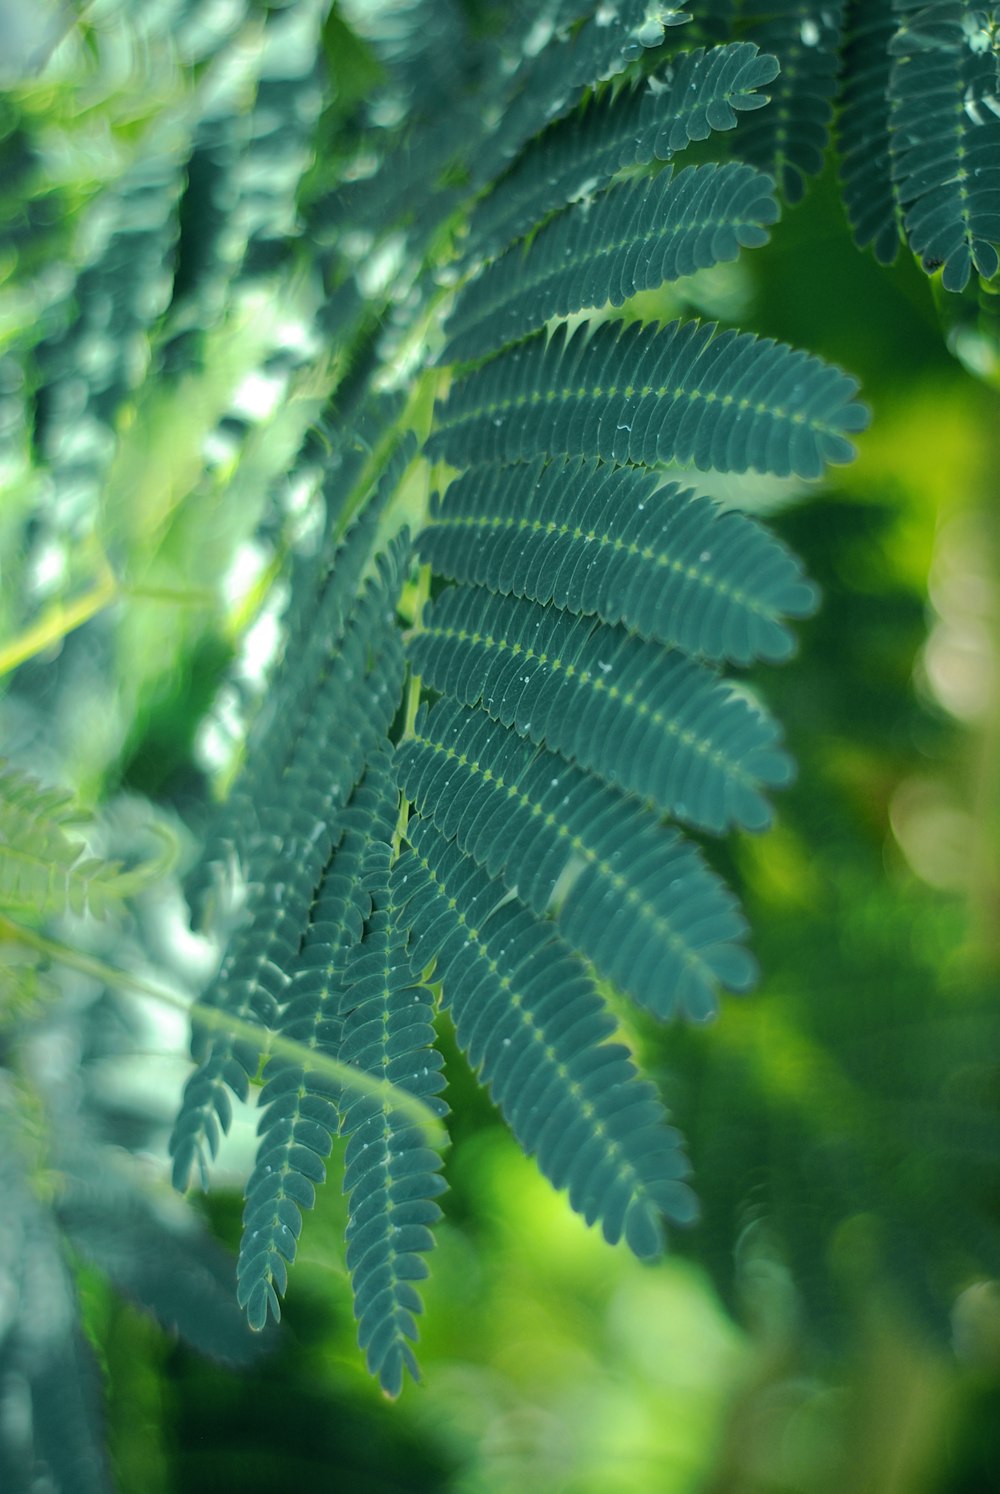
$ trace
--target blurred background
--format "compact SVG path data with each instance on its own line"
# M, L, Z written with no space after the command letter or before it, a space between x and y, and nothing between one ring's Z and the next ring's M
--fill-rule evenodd
M304 1234L278 1337L266 1353L201 1354L128 1299L149 1299L77 1223L63 1242L103 1392L110 1463L120 1494L354 1489L359 1494L983 1494L1000 1489L1000 369L976 297L948 297L908 260L886 272L852 247L832 166L759 251L674 289L642 314L691 309L812 350L858 374L875 417L854 465L823 486L760 484L727 495L765 514L819 582L824 600L791 663L752 679L784 724L800 770L769 834L704 847L742 894L764 975L707 1030L656 1029L631 1015L627 1031L688 1139L703 1216L662 1263L644 1267L585 1228L521 1155L445 1033L453 1145L419 1351L425 1379L390 1405L368 1379L355 1343L336 1167ZM54 931L76 962L26 952L0 923L2 1129L43 1201L77 1175L49 1144L78 1114L89 1139L135 1169L156 1217L168 1214L164 1139L186 1070L185 1016L140 986L190 999L218 952L190 928L179 890L273 649L288 555L308 547L331 462L347 471L364 448L363 431L330 448L346 338L367 336L357 287L322 236L322 204L360 106L384 65L365 6L105 3L25 11L0 2L0 666L2 754L95 810L90 850L139 866L170 842L176 866L108 924L63 913ZM182 1240L198 1214L234 1250L253 1124L241 1116L221 1157L212 1193L168 1227ZM16 1298L28 1299L0 1237L0 1391L16 1383Z

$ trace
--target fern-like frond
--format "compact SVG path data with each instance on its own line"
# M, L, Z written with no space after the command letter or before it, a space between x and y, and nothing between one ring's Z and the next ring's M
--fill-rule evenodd
M298 950L314 895L332 851L332 822L363 775L368 756L387 733L402 693L403 657L394 611L409 548L404 535L379 561L378 574L368 582L354 608L338 652L315 685L310 729L298 742L281 780L273 788L265 829L270 837L270 858L250 885L245 920L234 936L221 970L203 1000L269 1029L288 988L287 968ZM231 1115L227 1087L244 1099L260 1055L248 1045L216 1034L206 1046L195 1031L194 1050L202 1059L188 1082L171 1140L175 1185L185 1187L194 1166L205 1177L205 1153L216 1153L220 1127L227 1129Z
M393 876L413 928L411 952L415 971L435 960L435 978L442 982L443 998L455 1021L457 1041L483 1079L519 1142L556 1187L567 1189L572 1206L590 1222L599 1220L609 1242L624 1237L636 1255L649 1257L663 1248L662 1217L681 1224L695 1217L694 1199L684 1180L689 1170L677 1133L668 1125L652 1086L639 1079L625 1047L607 1041L615 1026L584 968L551 929L515 900L500 897L495 883L425 819L413 819L407 832L413 850L401 857Z
M576 106L583 90L620 75L644 46L662 38L664 27L679 24L684 18L679 12L660 23L649 22L645 0L624 0L604 7L600 20L592 12L566 21L550 10L537 15L529 33L519 17L490 45L461 34L464 24L451 28L449 50L466 48L467 67L452 76L444 90L426 93L427 66L418 89L428 106L426 114L414 113L386 151L383 131L374 132L366 143L368 153L383 157L379 171L360 180L346 182L318 212L327 230L366 231L382 237L388 230L406 226L412 245L422 246L430 231L472 194L492 185L534 136ZM398 103L401 93L395 81L389 88L390 108ZM477 75L475 97L468 92L469 73ZM465 193L454 185L456 178L468 184ZM439 26L436 18L430 24L431 33Z
M844 17L844 0L829 0L820 7L811 0L778 0L758 15L755 5L743 10L742 25L766 51L776 53L781 71L771 91L771 105L748 122L740 140L740 155L774 175L786 199L793 204L803 197L806 177L819 175L828 141L839 67Z
M459 467L486 462L512 462L541 452L595 455L606 461L654 464L675 461L726 471L756 470L781 476L820 477L826 463L847 463L855 452L846 435L864 429L869 413L854 400L858 381L811 355L750 334L725 331L695 320L660 326L602 324L595 329L558 330L548 341L542 333L455 382L427 450Z
M325 1076L276 1056L267 1064L260 1098L259 1145L255 1165L247 1185L238 1267L238 1299L255 1331L264 1328L269 1312L279 1320L278 1293L283 1293L302 1224L302 1210L313 1207L316 1185L325 1179L324 1160L340 1127L340 1087ZM398 796L384 754L372 752L363 781L338 816L332 833L337 846L317 893L302 948L290 966L287 996L277 1021L278 1031L310 1051L339 1057L343 1025L343 971L349 949L361 940L365 921L371 914L371 897L362 875L368 845L390 838L395 827Z
M792 763L778 745L779 731L773 720L703 666L619 628L513 597L495 596L478 587L450 588L439 598L410 647L410 659L426 685L467 705L482 705L489 715L613 783L702 828L721 833L735 822L756 830L768 825L771 812L760 786L788 783Z
M680 1011L699 1021L714 1013L718 985L740 990L752 985L756 966L740 942L747 928L734 899L682 836L662 827L647 809L479 712L443 699L429 711L422 707L412 733L397 750L397 767L404 792L447 838L452 838L493 876L498 875L538 915L552 910L569 944L590 956L598 970L662 1019Z
M505 245L518 239L551 212L605 184L619 169L670 158L693 140L705 139L711 132L735 128L739 113L762 107L767 97L757 92L776 77L777 62L748 41L710 49L699 48L673 58L662 79L644 80L618 93L608 91L576 113L556 122L528 148L473 211L462 258L490 257Z
M892 165L893 135L890 125L889 81L892 62L888 48L897 25L890 0L853 0L847 11L842 83L837 128L844 202L856 244L862 249L870 245L877 261L888 266L896 259L900 242L900 216L894 191Z
M44 787L32 776L0 762L0 908L31 918L45 918L69 913L102 917L139 889L148 878L142 867L125 870L117 863L85 854L86 846L66 833L67 827L88 819L69 793Z
M253 882L273 858L275 833L279 834L287 806L275 803L275 789L285 782L293 752L313 730L313 714L317 693L324 688L328 671L334 667L363 574L371 561L380 515L414 453L413 441L403 441L389 462L366 507L339 545L325 543L319 555L293 571L291 596L283 621L284 645L265 698L249 730L243 765L226 801L219 808L198 864L188 876L186 890L194 910L201 916L214 871L234 857L245 880Z
M516 246L462 291L446 329L449 337L443 361L477 359L521 337L554 316L564 316L587 307L618 306L635 293L738 257L740 247L758 247L768 241L767 227L780 216L771 179L743 164L691 166L674 177L669 168L652 180L630 181L613 186L584 211L570 208L544 226L526 250Z
M359 1341L369 1368L389 1395L399 1395L405 1368L417 1379L418 1369L411 1345L417 1336L415 1316L423 1307L413 1282L428 1275L423 1255L434 1246L430 1227L441 1215L435 1199L444 1190L439 1153L427 1146L425 1132L412 1119L373 1097L344 1097L341 1132L348 1137L344 1190L348 1194L347 1263L351 1276ZM346 964L341 1061L416 1094L436 1115L444 1115L442 1059L434 1047L433 998L407 954L407 924L400 912L406 881L390 877L391 847L386 841L370 843L363 877L372 894L373 911L362 942L354 947Z
M989 280L1000 267L1000 124L997 70L985 20L959 0L941 0L929 5L912 0L895 0L899 27L889 46L894 62L890 77L894 139L893 178L903 212L906 240L928 270L942 266L942 282L947 290L963 291L973 269Z
M622 623L642 636L712 659L748 663L756 657L776 661L789 657L795 642L782 618L807 616L815 608L817 592L790 551L754 521L675 484L659 487L656 473L571 460L546 463L542 459L518 466L476 469L456 479L433 507L429 523L417 540L420 555L442 575L584 614L597 613L606 623Z
M580 26L568 29L552 27L549 40L530 55L523 55L513 79L515 84L495 129L488 134L474 161L471 171L473 186L481 187L493 182L529 139L577 105L583 90L617 76L647 48L661 44L666 29L684 24L691 16L679 10L648 6L645 0L613 0L599 11L586 16Z

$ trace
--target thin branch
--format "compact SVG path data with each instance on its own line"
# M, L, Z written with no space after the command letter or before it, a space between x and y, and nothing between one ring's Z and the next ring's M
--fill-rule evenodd
M347 1088L382 1099L386 1106L406 1113L424 1129L431 1145L442 1144L446 1139L446 1132L439 1118L419 1099L401 1087L374 1077L273 1031L197 1001L193 1001L38 933L0 914L0 941L15 943L113 987L131 991L186 1013L206 1028L256 1045L261 1053L283 1058L306 1070L324 1075Z

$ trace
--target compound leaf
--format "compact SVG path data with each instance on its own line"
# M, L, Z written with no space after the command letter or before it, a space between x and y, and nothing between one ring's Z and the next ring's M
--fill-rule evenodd
M593 960L599 971L662 1019L680 1010L697 1021L714 1014L719 984L742 991L752 985L756 967L741 942L747 927L731 895L679 834L661 826L645 808L479 712L444 699L418 716L413 733L397 749L397 769L404 791L441 831L540 915L552 909L566 940Z
M615 784L696 825L719 834L735 822L756 830L767 826L771 811L761 792L762 784L785 784L791 775L791 762L779 748L777 724L702 665L632 635L626 630L523 600L464 587L449 589L438 599L411 646L410 655L425 684L468 705L481 705L491 716Z
M584 614L595 613L608 623L622 622L640 635L712 659L747 663L757 657L774 661L788 657L795 643L782 618L806 616L815 608L817 593L795 556L756 522L673 483L661 487L656 473L571 459L547 463L541 459L516 466L477 468L456 479L432 508L431 521L418 538L419 554L443 575Z
M501 898L492 880L422 817L407 830L413 850L401 858L393 877L406 896L408 919L424 931L411 945L415 970L434 957L445 1003L455 1022L457 1040L486 1084L525 1152L536 1154L541 1170L557 1188L567 1188L572 1206L590 1222L600 1219L605 1237L613 1243L623 1236L638 1256L651 1256L663 1248L662 1217L684 1224L695 1216L694 1200L684 1179L689 1171L676 1131L664 1124L665 1115L651 1085L639 1079L625 1047L607 1041L615 1027L587 972L551 928L516 901Z
M854 399L858 381L808 354L751 334L723 331L695 320L658 326L608 324L536 336L455 382L427 448L430 454L460 466L486 462L512 462L540 453L583 453L606 461L654 464L674 461L734 472L754 471L819 478L826 464L848 462L855 452L847 434L863 430L869 415Z
M448 361L478 358L518 339L553 316L565 316L586 307L619 306L633 294L737 257L741 246L757 247L768 241L766 226L775 222L779 214L771 180L746 165L689 167L674 177L668 169L654 179L625 182L612 187L583 210L565 210L543 227L527 249L513 248L465 289L447 326L449 338L443 357Z

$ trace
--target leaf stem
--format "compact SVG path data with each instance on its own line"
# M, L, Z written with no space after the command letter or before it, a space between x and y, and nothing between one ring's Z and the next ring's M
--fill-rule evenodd
M413 591L410 621L411 632L420 630L423 612L429 598L431 582L431 566L423 565L419 569L416 585ZM422 679L411 668L407 680L404 718L401 740L412 736L422 691ZM410 808L410 803L405 794L401 794L399 813L392 843L392 861L398 857L402 840L407 828Z
M392 1108L406 1113L424 1129L430 1143L437 1146L447 1138L441 1120L419 1099L400 1086L381 1080L296 1041L225 1011L194 1001L27 928L0 914L0 941L13 942L113 987L130 991L186 1013L206 1028L256 1045L260 1051L286 1059L304 1069L321 1074L348 1088L380 1098Z
M0 647L0 676L9 673L27 661L61 642L68 634L84 624L117 600L120 594L117 581L110 569L106 567L104 573L92 589L71 603L54 602L38 621L12 640Z

